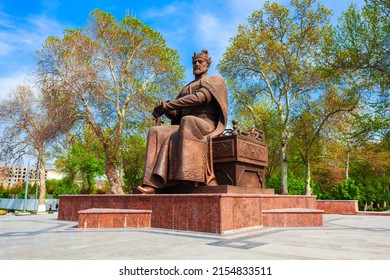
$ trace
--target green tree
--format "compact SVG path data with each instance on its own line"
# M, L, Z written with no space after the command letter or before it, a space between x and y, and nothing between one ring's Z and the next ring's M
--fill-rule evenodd
M48 191L50 188L52 195L53 193L53 198L58 198L59 195L64 194L74 194L79 192L80 190L77 184L73 183L68 176L58 180L56 179L47 180Z
M354 97L356 96L354 86L349 91L345 89L341 90L334 86L327 85L321 92L317 99L309 98L300 103L300 114L292 118L292 131L291 144L298 152L305 167L305 195L311 195L311 159L314 154L319 154L321 135L325 126L332 116L346 112L352 111L357 105L359 99Z
M68 131L74 123L76 119L75 115L70 111L72 106L64 103L60 100L56 100L55 105L52 100L43 98L42 95L37 96L29 86L19 85L11 92L10 98L3 101L0 105L0 120L4 135L1 139L0 145L2 149L1 155L16 160L26 155L37 156L40 169L40 174L45 174L45 166L47 150L48 146L62 134ZM40 176L40 184L39 203L38 212L46 211L45 202L46 191L45 176ZM38 88L42 93L46 91L45 87Z
M388 0L366 0L366 4L361 11L353 3L339 20L336 30L336 44L332 46L332 52L329 57L336 66L343 69L348 69L360 74L368 80L372 80L379 84L384 90L390 87L390 13L390 4Z
M95 178L98 176L102 176L105 172L104 163L105 162L104 153L101 143L89 127L85 127L83 134L80 138L74 137L71 139L70 148L65 155L58 157L56 163L57 168L65 171L72 170L72 173L76 171L82 179L86 181L88 186L88 191L92 192L92 186L95 182Z
M70 151L72 147L72 143L74 142L75 135L70 133L69 133L66 138L59 142L53 147L52 156L55 160L55 164L56 168L68 177L71 184L73 185L78 177L79 173L77 163L78 163L78 159L74 157Z
M139 123L146 119L145 112L149 112L157 100L174 96L180 88L184 74L183 68L179 63L179 57L177 52L167 47L165 41L161 35L134 17L127 15L119 22L109 13L98 10L93 10L90 16L89 25L84 29L66 30L63 38L51 37L47 38L42 49L37 53L38 67L37 71L41 82L51 88L46 93L49 98L69 98L69 103L74 104L78 115L92 130L103 147L105 158L105 171L111 188L111 192L115 194L122 194L123 190L117 173L118 159L123 134L124 122Z
M257 97L267 97L273 102L278 116L278 127L280 127L279 146L282 194L288 194L287 177L287 150L289 138L289 128L294 107L301 96L311 93L321 85L325 79L318 69L317 61L322 54L323 43L327 43L330 28L329 23L330 11L320 4L314 9L315 0L290 1L293 12L277 3L266 1L263 9L252 13L248 20L248 26L240 25L236 36L231 39L231 44L227 49L222 60L218 66L220 72L227 77L230 85L234 85L233 90L239 89L248 99L247 105L253 104Z
M340 71L349 72L350 76L358 77L365 80L369 86L369 93L366 100L366 114L361 114L360 127L361 133L371 134L371 138L384 137L390 130L390 94L390 2L387 0L366 0L366 4L360 11L353 3L344 13L335 29L334 39L334 44L329 45L326 51L326 56L329 64L333 66L331 71L339 72Z

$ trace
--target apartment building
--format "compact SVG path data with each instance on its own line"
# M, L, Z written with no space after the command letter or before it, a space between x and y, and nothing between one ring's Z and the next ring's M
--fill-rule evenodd
M0 183L7 187L12 186L19 183L25 182L26 179L27 167L23 166L16 166L10 167L4 166L0 166ZM45 170L45 180L52 179L60 179L64 176L56 170L51 168ZM33 183L34 182L39 181L39 173L36 168L31 168L30 166L29 171L29 182Z

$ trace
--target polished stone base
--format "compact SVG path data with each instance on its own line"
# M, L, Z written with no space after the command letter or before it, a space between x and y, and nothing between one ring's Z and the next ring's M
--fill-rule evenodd
M351 215L357 214L358 210L358 201L356 200L318 200L317 203L317 208L325 211L326 214L353 214Z
M93 208L91 209L83 210L78 212L78 227L81 228L146 228L151 226L151 210L139 210L123 209L101 208Z
M301 208L286 208L284 209L266 210L262 211L263 219L263 226L268 227L295 227L310 226L308 227L317 226L323 226L323 215L324 211L322 210Z
M59 220L79 221L79 211L94 208L132 209L135 210L151 210L151 227L177 230L214 233L222 233L234 230L251 227L264 226L264 215L261 211L286 208L295 208L316 209L316 197L312 196L249 194L179 194L165 195L162 194L158 195L66 195L60 196ZM296 226L308 226L305 224L301 224L297 223Z

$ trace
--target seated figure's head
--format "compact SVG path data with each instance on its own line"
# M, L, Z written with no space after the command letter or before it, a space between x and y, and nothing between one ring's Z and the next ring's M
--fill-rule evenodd
M201 76L207 72L211 64L211 58L208 54L208 52L207 50L203 50L199 53L194 52L194 56L192 58L193 68L193 72L195 76Z

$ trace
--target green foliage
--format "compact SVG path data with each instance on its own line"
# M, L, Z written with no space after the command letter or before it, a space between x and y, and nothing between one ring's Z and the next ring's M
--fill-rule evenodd
M321 187L318 183L313 180L311 180L311 182L312 194L315 195L320 201L320 199L325 200L329 200L333 199L331 193L331 188L327 188Z
M126 136L124 139L121 151L122 167L123 165L125 184L127 188L127 192L131 194L131 190L142 183L144 163L145 162L146 144L145 139L139 136Z
M1 195L2 198L7 198L5 199L9 198L12 198L12 194L8 191L4 191Z
M53 195L53 198L58 198L59 195L64 194L74 194L79 193L80 189L77 184L73 183L69 178L70 177L65 177L59 180L55 179L47 180L46 183L47 189L51 191L49 193Z
M28 193L31 194L36 194L36 193L37 187L39 191L39 185L37 183L31 184L29 183L28 189Z
M23 181L22 183L18 183L13 186L8 189L10 193L16 195L22 192L24 192L25 188L25 184Z
M275 194L280 194L281 192L280 188L281 184L281 180L279 175L278 174L271 176L266 182L266 188L270 188L274 189Z
M305 191L305 188L304 181L295 177L290 171L288 175L289 194L292 195L303 195ZM281 179L279 174L278 174L271 176L269 180L267 180L266 185L267 188L273 188L276 194L280 194L281 192Z
M333 188L332 188L331 192L333 199L340 200L359 200L361 196L360 197L360 192L359 188L356 184L355 186L355 181L352 179L347 179L342 182L338 185Z
M69 145L69 149L66 154L58 157L56 163L57 168L66 173L69 178L75 179L77 173L86 184L91 193L92 189L92 186L95 182L95 178L98 176L102 176L105 172L105 161L104 150L101 144L97 139L96 135L86 126L81 137L72 136Z
M24 191L19 193L18 192L17 197L19 199L24 199L25 197L25 192ZM28 194L27 197L28 200L30 198Z
M53 198L59 199L59 195L68 194L75 194L77 193L77 189L73 188L65 187L62 187L60 186L56 188L53 193Z
M335 29L335 42L325 51L329 62L332 67L331 71L336 72L344 71L350 77L354 77L365 81L368 88L368 94L365 95L366 107L371 108L361 113L361 118L358 128L360 134L366 134L376 140L380 137L384 137L390 130L390 55L390 6L388 0L366 0L366 5L360 10L353 3L344 13Z
M46 190L48 194L53 194L54 190L58 187L58 180L54 179L49 179L51 180L46 180Z
M333 49L332 58L337 67L344 69L351 70L356 74L360 74L366 79L377 83L385 90L390 88L390 59L389 55L390 49L390 40L389 36L390 32L390 7L387 0L367 0L365 5L361 11L353 3L343 14L336 29L336 44Z

